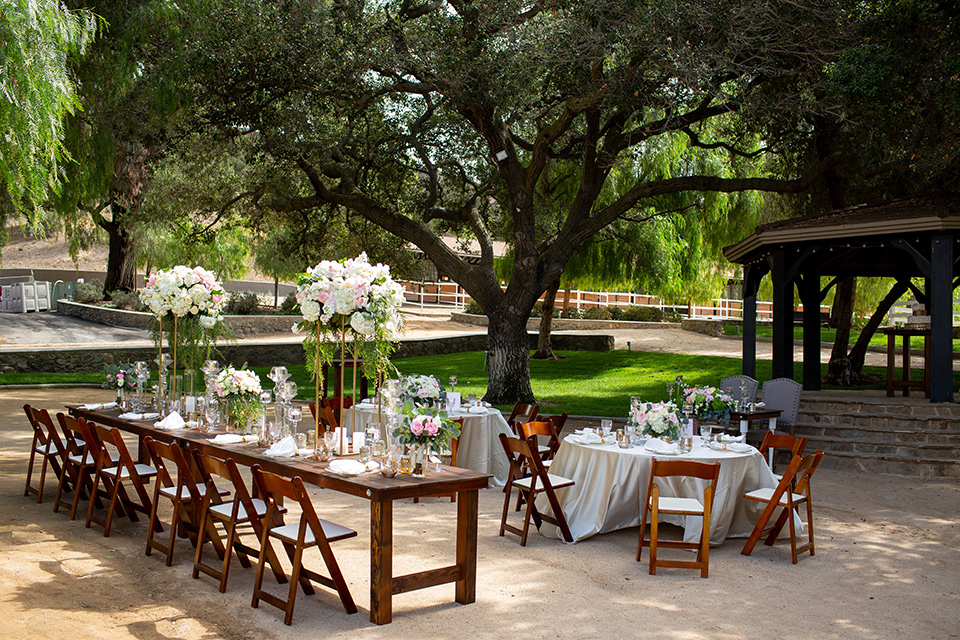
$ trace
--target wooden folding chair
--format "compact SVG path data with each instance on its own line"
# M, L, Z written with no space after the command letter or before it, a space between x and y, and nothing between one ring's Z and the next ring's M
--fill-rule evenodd
M539 405L535 404L526 404L517 402L507 420L507 423L517 436L520 437L519 424L534 421L539 411Z
M333 414L335 421L335 425L334 426L342 424L342 411L350 408L354 405L352 396L344 396L343 398L339 397L333 397L329 399L322 399L322 404Z
M449 466L457 466L457 459L459 436L450 440L450 453L437 453L441 460L447 457ZM459 424L459 428L461 433L464 425L464 419L461 417L451 421ZM451 502L456 502L456 492L444 495L449 495ZM413 503L419 503L419 497L413 497ZM436 497L444 497L443 495Z
M329 543L356 536L357 532L346 527L318 518L303 482L299 476L290 479L264 471L255 465L252 470L255 484L263 488L267 507L260 544L262 551L258 563L252 606L257 608L261 599L272 605L285 611L284 624L291 625L298 583L301 577L305 577L331 589L336 590L347 613L356 613L357 609ZM264 568L271 537L275 538L286 548L293 551L293 564L287 601L262 590ZM297 501L301 509L300 522L277 526L274 524L276 515L284 498ZM318 546L329 573L328 577L302 567L302 557L304 549Z
M30 451L24 492L24 496L28 496L32 493L37 495L37 504L42 503L47 467L52 468L59 484L62 474L62 463L64 455L64 448L60 438L47 411L35 409L28 404L24 404L23 409L34 432ZM37 488L30 485L36 458L39 454L41 461L40 476Z
M537 446L537 450L545 467L549 468L551 462L560 446L559 438L552 423L548 421L535 421L519 425L520 435L521 439L527 440L532 436L536 438ZM544 436L546 440L544 443L539 436Z
M768 462L775 462L776 456L775 449L784 449L789 451L791 459L795 456L802 456L804 450L807 443L807 437L797 437L784 433L773 432L768 430L765 434L762 442L759 448L760 452ZM774 465L771 463L771 471L774 471ZM770 455L770 450L774 450L773 456Z
M95 453L97 462L91 495L97 496L101 482L110 498L106 517L102 519L94 515L95 500L90 501L85 526L89 528L93 521L104 527L104 537L109 536L114 514L118 510L133 522L138 521L137 511L151 517L152 502L145 485L158 474L157 469L148 465L134 462L126 446L121 433L117 428L109 429L100 425L87 422L93 427L92 432L96 437L90 444L98 449ZM125 485L132 487L139 498L139 502L134 502L127 493ZM160 527L159 522L154 525Z
M501 433L499 437L509 462L510 469L505 488L505 495L499 534L502 538L507 530L521 536L521 546L525 546L531 516L538 530L543 521L556 525L559 529L564 540L569 542L573 541L566 519L555 493L556 490L575 485L574 481L560 476L549 474L543 465L539 455L534 452L537 445L535 435L528 440L509 437ZM508 524L507 519L512 491L515 487L525 500L527 505L522 528ZM535 505L536 496L544 492L554 515L540 514ZM525 465L530 471L530 475L525 477Z
M539 421L546 421L551 423L558 437L558 439L568 417L568 413L564 412L559 415L542 416L538 414Z
M636 559L640 562L644 545L650 547L649 574L655 575L657 566L700 569L702 578L708 578L711 512L720 468L720 463L706 463L693 461L665 460L654 458L641 518L641 526ZM669 514L685 516L702 516L703 525L699 542L673 541L662 541L658 539L658 522L660 514ZM657 478L686 477L710 481L703 491L703 499L667 496L662 494ZM658 547L698 550L696 561L664 560L657 558ZM645 539L646 521L649 513L650 519L650 539Z
M327 401L323 401L320 407L320 417L319 421L320 429L321 438L326 431L334 431L339 425L337 419ZM315 402L310 402L309 407L311 415L315 422L317 418L317 407Z
M800 553L809 551L811 556L815 555L812 509L811 479L823 457L823 451L819 450L802 458L795 455L776 488L762 488L744 494L747 499L765 503L766 506L746 543L741 551L742 555L750 555L759 538L766 535L765 544L772 547L785 524L789 524L792 563L796 564ZM797 546L794 514L797 507L805 504L806 508L808 542L801 546ZM771 526L767 526L777 508L781 511L775 523Z
M61 412L56 415L63 438L65 453L63 468L55 499L53 510L58 513L60 506L70 509L70 519L75 520L80 498L86 496L93 483L92 478L96 468L96 458L87 442L90 429L83 418L75 418ZM65 489L70 490L70 483L73 488L73 498L68 502L63 496Z
M223 459L193 451L200 475L205 479L206 490L203 496L199 532L194 559L193 578L198 580L200 571L218 580L221 594L226 591L233 550L244 568L252 566L249 560L250 555L259 560L260 550L245 543L238 532L239 526L250 525L258 543L263 533L262 519L266 516L267 506L263 499L251 497L238 467L233 459ZM208 538L217 550L221 561L220 566L203 565L203 547ZM267 547L268 561L275 576L280 583L286 583L287 579L272 548ZM216 488L215 478L220 478L233 486L233 500L226 502L222 501ZM282 505L277 505L275 526L283 525L282 515L287 511ZM223 526L226 534L226 543L219 542L220 537L216 528L210 525L218 522Z
M157 472L157 480L155 484L145 554L151 556L153 548L165 553L166 566L171 566L177 537L187 537L195 547L198 543L201 518L201 507L207 491L207 485L198 482L191 466L191 461L177 443L164 443L147 436L143 441ZM155 538L154 532L163 532L158 513L161 497L169 499L173 506L173 513L170 524L169 538L166 544ZM223 547L217 535L214 543L219 555L223 556ZM218 500L221 494L220 490L214 485L213 490ZM171 473L171 469L176 469L176 480Z

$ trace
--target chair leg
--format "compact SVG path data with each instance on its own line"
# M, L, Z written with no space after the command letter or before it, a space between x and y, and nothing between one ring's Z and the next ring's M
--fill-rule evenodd
M808 496L807 503L807 518L808 540L809 549L811 557L815 555L814 532L813 526L812 505L811 500Z
M656 575L657 557L658 525L658 510L656 498L651 511L650 542L649 544L650 550L649 575Z
M704 514L702 519L701 544L698 553L698 560L701 564L701 578L708 578L709 562L710 531L711 517L711 513L710 502L706 501L704 508Z
M42 460L40 478L37 493L37 502L38 504L42 503L44 486L45 484L45 477L48 464L48 456L44 455Z
M531 518L534 513L534 504L535 500L534 496L528 493L525 496L527 506L525 513L521 541L521 547L525 546L527 539Z
M636 561L640 562L642 555L642 550L644 546L644 539L646 524L647 506L645 505L641 513L641 519L640 532L636 557Z
M36 456L37 439L35 435L31 447L31 451L28 463L24 492L24 496L27 497L30 495L31 489L30 483Z
M302 565L303 547L298 544L294 554L291 579L285 611L284 624L291 626L297 591Z
M502 538L505 534L507 517L509 512L512 489L508 482L507 491L504 500L499 535Z

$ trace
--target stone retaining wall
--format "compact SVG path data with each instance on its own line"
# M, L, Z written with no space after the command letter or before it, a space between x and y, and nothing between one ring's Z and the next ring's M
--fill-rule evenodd
M59 313L110 326L125 327L145 330L150 328L153 318L151 313L114 309L78 303L66 300L60 300L57 308ZM237 334L254 334L290 331L292 325L302 319L300 315L225 315L222 320Z
M26 350L0 350L0 373L71 372L101 372L105 365L141 360L151 361L157 355L154 347L119 347L113 348L45 348ZM270 343L246 342L219 347L221 359L238 367L246 362L250 366L272 366L304 363L304 352L300 342ZM488 337L482 333L464 336L403 340L398 345L395 358L486 350ZM611 335L593 334L554 336L554 348L564 350L608 351L613 349L614 340ZM531 349L536 347L537 333L529 333Z
M585 331L623 329L637 329L647 327L681 327L680 323L626 321L568 319L554 317L552 327L553 331ZM488 326L488 320L486 316L454 312L451 316L452 321L479 326ZM539 331L541 318L529 318L527 325L528 330ZM559 336L553 336L554 340ZM553 348L557 348L555 343Z

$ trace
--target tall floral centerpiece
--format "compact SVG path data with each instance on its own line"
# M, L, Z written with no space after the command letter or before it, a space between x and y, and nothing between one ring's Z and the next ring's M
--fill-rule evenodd
M631 421L641 433L653 437L671 439L679 439L680 421L677 415L677 405L670 401L654 403L641 403L631 411Z
M448 418L446 412L418 407L409 399L404 404L399 425L394 430L393 435L402 444L411 446L413 459L413 476L423 476L424 463L431 449L436 452L449 449L451 440L459 436L460 431L456 423Z
M220 324L221 313L225 298L221 284L213 273L199 266L192 268L180 265L168 270L160 270L151 275L140 294L141 301L151 310L158 322L158 350L162 351L162 344L165 323L168 328L167 341L173 357L174 376L177 370L177 347L182 342L189 347L197 347L201 341L209 343L211 331Z
M443 392L443 388L437 379L433 376L421 375L411 375L405 377L400 380L400 390L401 400L406 401L412 401L415 405L424 406L433 406L439 402Z
M710 386L684 388L684 407L689 405L689 409L694 419L702 423L715 423L725 425L729 424L730 414L730 406L734 400L730 395L718 388Z
M238 369L228 364L217 376L213 383L214 392L226 405L227 416L230 427L237 430L242 434L246 434L249 428L259 417L262 407L260 403L260 394L262 390L261 382L258 375L252 371L244 368Z
M341 362L345 364L347 337L351 338L352 354L355 363L362 355L365 376L379 381L386 368L393 344L404 326L400 310L404 300L403 287L392 279L388 265L370 263L364 252L357 257L338 262L322 261L299 277L296 295L304 319L293 328L306 333L304 344L308 365L314 370L316 385L316 402L320 402L320 369L322 364L331 362L339 344ZM319 411L314 422L319 441ZM343 374L345 367L341 367L341 389L345 388L343 384ZM356 389L356 367L354 367L354 389Z

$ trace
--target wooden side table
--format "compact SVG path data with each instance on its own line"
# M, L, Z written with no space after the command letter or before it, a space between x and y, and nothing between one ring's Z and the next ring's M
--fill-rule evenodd
M911 388L923 388L926 397L930 398L930 329L908 328L889 328L881 330L887 335L887 397L893 397L896 388L903 388L902 395L909 398ZM922 337L924 341L924 358L923 381L911 381L911 337ZM902 375L900 380L894 380L896 336L902 337Z

